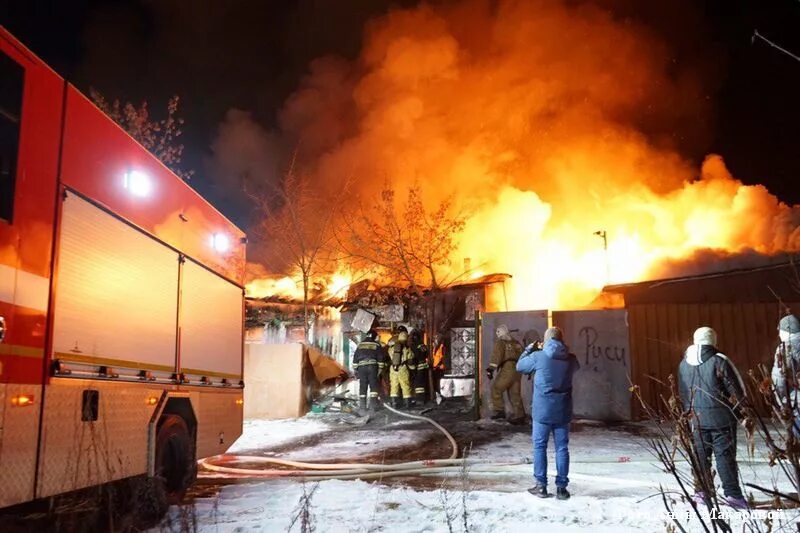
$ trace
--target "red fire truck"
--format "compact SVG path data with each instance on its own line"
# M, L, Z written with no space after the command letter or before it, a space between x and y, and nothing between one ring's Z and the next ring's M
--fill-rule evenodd
M164 484L167 493L180 494L196 476L196 459L224 452L241 433L245 235L74 88L0 27L0 422L0 508L136 476L149 476Z

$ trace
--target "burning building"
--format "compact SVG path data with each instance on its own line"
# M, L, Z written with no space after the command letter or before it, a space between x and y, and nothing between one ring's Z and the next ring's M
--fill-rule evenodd
M353 210L385 201L387 185L403 211L403 197L421 194L431 225L445 203L463 215L447 258L430 265L440 279L479 277L486 272L505 272L503 305L495 311L542 310L551 322L573 325L588 336L600 315L556 313L589 308L617 307L607 329L614 332L607 345L628 356L601 380L587 377L586 382L607 392L609 409L597 416L631 417L629 398L615 392L630 374L638 379L650 374L653 349L642 346L639 332L645 323L648 336L660 334L643 299L651 289L620 287L645 280L719 271L743 258L757 262L800 249L800 207L784 204L764 186L742 183L731 174L721 155L687 156L706 144L701 131L708 128L708 72L701 61L675 62L670 48L650 29L595 5L558 0L514 1L465 0L394 10L366 25L361 52L352 60L324 57L311 62L309 73L281 110L278 137L294 148L295 167L322 197L338 198L337 191L347 189L347 199L335 209ZM341 254L336 276L349 284L357 278L351 254ZM379 287L398 282L386 265L376 261L369 274ZM683 290L697 294L698 281L674 282L672 300ZM389 248L404 237L402 226L381 235ZM685 316L716 323L713 315L681 308ZM439 329L432 315L411 318L425 323L429 334ZM668 300L655 313L677 313L680 302ZM672 344L683 338L682 328L663 329ZM586 413L594 414L594 397L586 393ZM658 358L658 375L663 377L668 359ZM588 342L585 357L590 360L597 347ZM432 298L448 299L448 290L438 290ZM333 289L341 284L332 278L326 284ZM760 349L763 339L752 345L753 354Z
M278 136L295 149L296 171L307 177L321 194L333 196L349 180L348 208L380 201L380 184L389 182L398 197L420 184L430 213L446 198L467 216L449 261L437 267L452 270L468 256L477 271L511 273L507 296L509 309L563 309L581 307L593 301L604 285L632 282L665 275L661 265L706 250L730 255L747 251L768 255L800 248L800 209L783 203L762 186L744 184L731 175L720 155L708 155L701 165L682 155L681 138L700 144L707 121L706 74L700 63L674 63L668 46L650 29L594 5L556 0L520 1L469 0L393 11L367 24L361 53L351 61L323 56L311 63L309 73L281 110Z

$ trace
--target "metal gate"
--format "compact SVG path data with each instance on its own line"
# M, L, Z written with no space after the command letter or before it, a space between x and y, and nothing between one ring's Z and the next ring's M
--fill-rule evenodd
M627 310L597 310L595 311L566 311L553 313L553 323L564 331L566 344L577 357L581 366L573 380L573 411L575 417L607 421L631 420L631 365L628 335Z
M594 311L564 311L552 313L552 323L564 331L566 345L577 357L581 367L574 377L573 384L574 417L607 421L631 420L630 353L628 338L627 312L623 310L598 310ZM511 335L524 346L541 338L548 325L548 311L519 311L510 312L486 313L482 315L478 381L481 401L481 417L487 417L492 413L491 396L492 382L485 378L496 336L496 328L503 323L509 328ZM521 382L521 393L526 412L530 411L533 382L523 375ZM512 412L508 399L504 398L506 412Z

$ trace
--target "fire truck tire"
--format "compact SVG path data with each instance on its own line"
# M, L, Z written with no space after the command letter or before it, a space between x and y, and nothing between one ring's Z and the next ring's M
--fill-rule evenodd
M158 429L156 440L155 470L156 478L161 480L167 497L170 502L179 502L188 488L196 479L197 469L195 458L195 447L192 436L184 419L177 415L164 415Z

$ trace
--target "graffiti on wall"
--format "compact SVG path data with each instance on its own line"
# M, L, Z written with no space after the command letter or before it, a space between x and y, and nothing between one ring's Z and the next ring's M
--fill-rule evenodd
M630 353L628 339L627 314L625 310L599 310L595 311L566 311L553 313L553 323L564 330L566 344L577 357L581 366L573 379L573 409L576 417L608 421L629 420L631 415L630 368Z
M600 334L595 326L584 326L579 331L578 336L581 344L573 349L581 350L575 355L579 355L579 360L581 364L591 368L596 372L600 372L600 366L603 362L607 362L620 364L624 367L627 367L626 356L626 346L620 346L613 344L601 344Z

